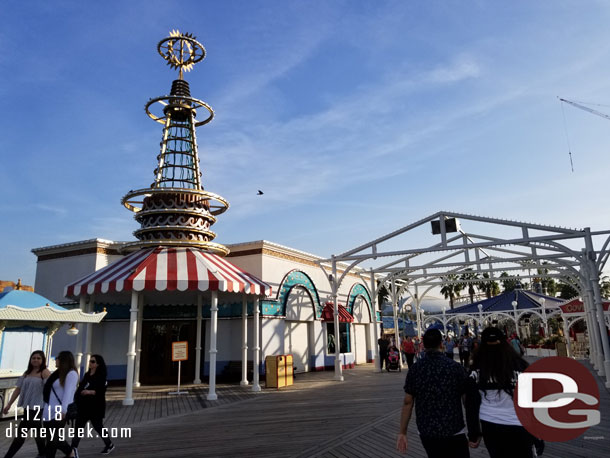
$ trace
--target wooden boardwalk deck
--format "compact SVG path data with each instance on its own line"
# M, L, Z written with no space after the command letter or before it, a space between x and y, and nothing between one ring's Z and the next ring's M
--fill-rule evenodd
M155 387L141 388L136 391L136 405L131 408L122 407L118 399L120 391L112 390L108 397L117 399L109 402L107 427L132 427L132 438L115 439L116 447L113 457L308 457L340 458L399 457L394 447L403 395L404 373L373 373L370 364L344 372L345 383L333 382L331 372L299 374L295 386L281 391L267 390L256 394L240 386L223 385L218 388L219 400L211 403L205 400L205 387L186 387L190 394L177 397L166 395L171 387ZM610 395L600 382L602 423L592 428L582 437L566 443L548 443L544 456L555 458L570 458L577 457L598 458L610 456ZM425 457L413 420L409 429L409 457ZM81 457L96 456L102 447L101 439L84 439L79 448ZM36 455L33 441L28 441L18 456ZM488 457L486 448L482 445L471 453L472 458ZM0 439L0 451L5 450L7 439ZM8 421L0 424L3 433Z

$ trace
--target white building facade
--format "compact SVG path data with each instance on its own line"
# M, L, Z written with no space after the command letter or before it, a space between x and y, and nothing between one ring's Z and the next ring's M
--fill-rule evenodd
M264 358L269 355L292 354L297 372L333 369L335 359L334 324L323 311L331 297L329 279L317 263L322 258L266 241L257 241L226 246L231 250L227 260L272 286L272 295L260 301L260 372L264 366ZM210 304L203 302L203 325L200 346L202 351L201 372L197 378L195 373L194 350L197 346L196 337L197 303L148 304L144 309L139 372L139 381L146 384L171 383L176 381L177 364L171 362L171 341L185 341L189 342L189 361L182 364L182 379L186 381L203 379L209 375L210 347ZM65 286L124 257L121 250L125 243L94 239L73 243L39 248L32 250L38 258L35 285L36 291L61 305L78 307L79 303L71 302L63 296ZM368 273L352 270L344 279L338 292L338 301L344 318L339 326L342 368L373 361L376 343L374 326L377 321L371 296ZM106 303L104 294L92 298L94 311L107 310L108 314L102 323L92 328L90 337L83 335L83 341L90 341L92 354L102 354L107 362L110 380L124 380L126 376L129 326L129 303ZM231 369L240 367L243 351L242 302L221 295L219 301L216 364L216 373L222 378L231 376ZM248 358L251 367L253 343L253 300L248 305L247 336ZM74 340L56 338L53 353L63 350L78 352ZM339 265L338 274L344 266Z

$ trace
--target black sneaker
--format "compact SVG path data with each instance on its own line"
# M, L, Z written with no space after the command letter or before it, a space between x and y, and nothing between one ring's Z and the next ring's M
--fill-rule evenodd
M103 455L107 455L111 453L115 448L115 445L113 444L111 444L107 446L101 451L102 456Z

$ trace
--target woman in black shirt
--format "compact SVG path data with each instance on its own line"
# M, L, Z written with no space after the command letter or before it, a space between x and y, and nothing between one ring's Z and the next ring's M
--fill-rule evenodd
M75 400L78 406L78 411L75 428L83 428L89 420L92 426L104 442L105 446L101 453L108 454L114 450L115 446L107 436L107 431L102 435L103 419L105 416L105 410L106 404L105 397L107 382L107 370L105 362L101 355L91 355L89 362L89 369L85 374L76 391ZM79 436L75 436L72 441L72 447L77 450L80 440Z

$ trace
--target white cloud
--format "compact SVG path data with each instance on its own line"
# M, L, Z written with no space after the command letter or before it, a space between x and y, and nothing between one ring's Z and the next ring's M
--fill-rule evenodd
M454 83L466 79L479 77L481 70L480 66L473 58L466 56L459 56L455 61L449 65L445 65L435 69L429 73L429 78L431 82L438 83Z
M56 215L57 216L65 216L68 212L69 211L65 208L57 206L42 204L35 204L34 207L38 209L43 211L52 213Z

